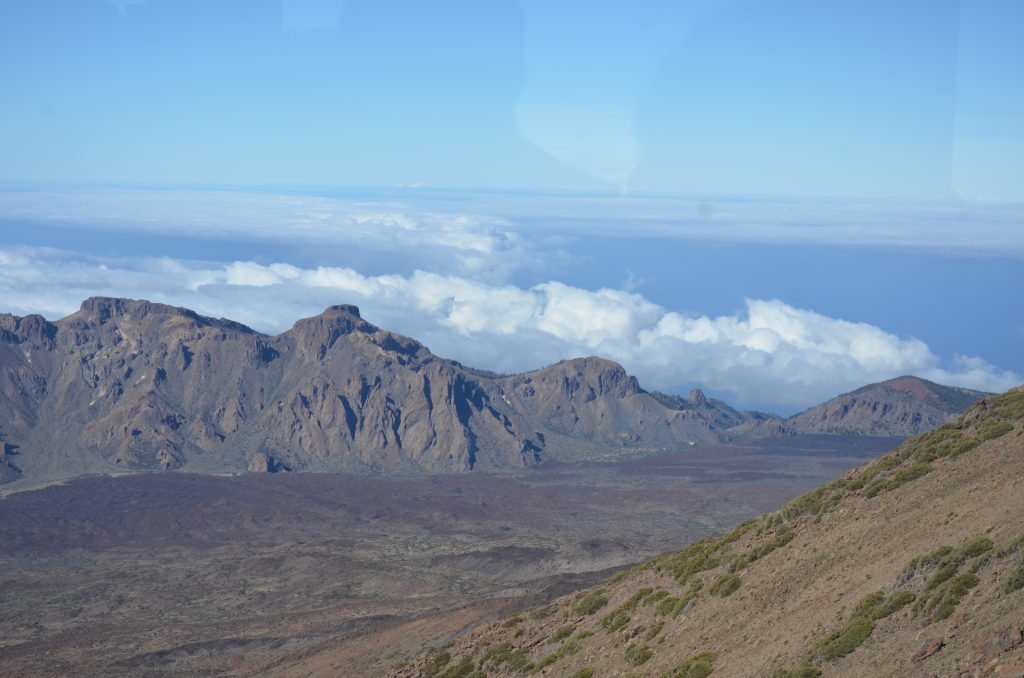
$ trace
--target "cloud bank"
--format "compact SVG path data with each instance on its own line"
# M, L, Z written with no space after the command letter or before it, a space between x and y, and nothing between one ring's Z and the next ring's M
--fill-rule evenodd
M0 190L0 222L50 224L136 234L146 233L181 237L287 243L304 242L328 247L347 246L390 253L415 252L424 269L439 263L467 274L506 274L550 254L550 243L604 234L698 242L793 244L879 248L1024 259L1024 203L972 202L908 202L782 198L643 196L614 196L591 194L491 194L468 192L395 191L357 197L234 191L121 189L13 190Z
M25 247L0 249L0 296L14 313L41 312L52 319L74 311L79 301L91 295L135 296L192 308L204 314L229 317L270 333L283 331L299 318L317 313L329 304L355 302L369 321L422 340L437 353L476 366L508 372L532 369L571 356L597 354L620 362L648 388L676 391L698 385L743 405L771 406L786 414L867 383L905 374L914 374L943 383L999 392L1024 381L1020 375L1000 369L977 357L957 356L946 363L918 338L898 336L873 325L825 316L775 299L748 299L743 307L728 315L687 315L659 306L637 293L613 289L588 290L551 280L528 287L488 283L456 275L417 271L409 275L367 275L347 267L299 267L285 263L263 264L251 261L216 262L161 258L136 260L90 257L64 251Z

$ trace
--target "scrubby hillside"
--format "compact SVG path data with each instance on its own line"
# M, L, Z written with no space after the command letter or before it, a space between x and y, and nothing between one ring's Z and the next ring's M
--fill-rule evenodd
M618 676L703 677L710 675L791 678L814 676L1024 676L1024 389L978 402L964 417L910 440L888 454L788 504L779 511L745 523L727 535L710 538L617 575L601 587L562 598L551 605L489 624L392 672L391 676L446 678L525 675L588 677Z

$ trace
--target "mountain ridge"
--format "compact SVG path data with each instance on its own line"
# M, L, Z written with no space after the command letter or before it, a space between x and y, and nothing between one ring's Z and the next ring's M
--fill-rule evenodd
M0 482L20 479L42 481L129 470L179 469L198 472L293 471L396 473L433 473L521 469L548 459L571 460L605 454L716 444L803 432L775 415L739 411L694 389L687 398L646 391L621 365L597 356L574 358L521 374L493 375L438 356L418 341L368 323L353 304L336 304L276 335L267 335L232 320L204 316L185 308L139 300L92 296L67 317L51 322L38 315L0 314L0 435L4 440Z

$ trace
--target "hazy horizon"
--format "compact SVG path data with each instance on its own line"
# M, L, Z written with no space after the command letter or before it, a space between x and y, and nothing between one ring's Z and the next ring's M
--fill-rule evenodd
M0 5L0 78L9 102L0 112L0 310L58 317L94 294L147 298L238 320L272 333L333 303L356 303L373 323L420 339L438 354L490 370L519 371L578 355L597 354L620 362L647 387L679 393L696 386L740 406L790 412L863 384L909 373L945 383L998 392L1024 380L1024 313L1012 290L1024 288L1024 49L1016 38L1024 6L1011 0L815 3L808 0L609 3L319 0L53 0L47 3L17 0Z

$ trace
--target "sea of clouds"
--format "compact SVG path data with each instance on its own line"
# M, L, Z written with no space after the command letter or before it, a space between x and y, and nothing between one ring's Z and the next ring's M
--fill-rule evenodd
M234 319L271 334L284 331L296 320L339 302L358 303L364 317L378 325L418 338L439 354L473 365L504 372L527 371L568 357L596 354L621 362L649 388L671 391L697 384L741 404L767 404L782 412L791 412L862 385L907 373L945 383L998 392L1023 381L1020 375L998 368L977 357L959 356L944 362L921 339L902 337L870 324L830 317L774 299L749 299L734 313L716 316L680 313L651 302L639 293L618 289L584 289L553 280L525 287L421 270L407 274L367 275L348 267L302 267L284 262L264 264L253 261L220 262L163 257L118 259L50 248L8 247L0 250L0 294L6 310L20 315L38 311L53 319L73 312L83 298L95 295L143 298L192 308L203 314Z

